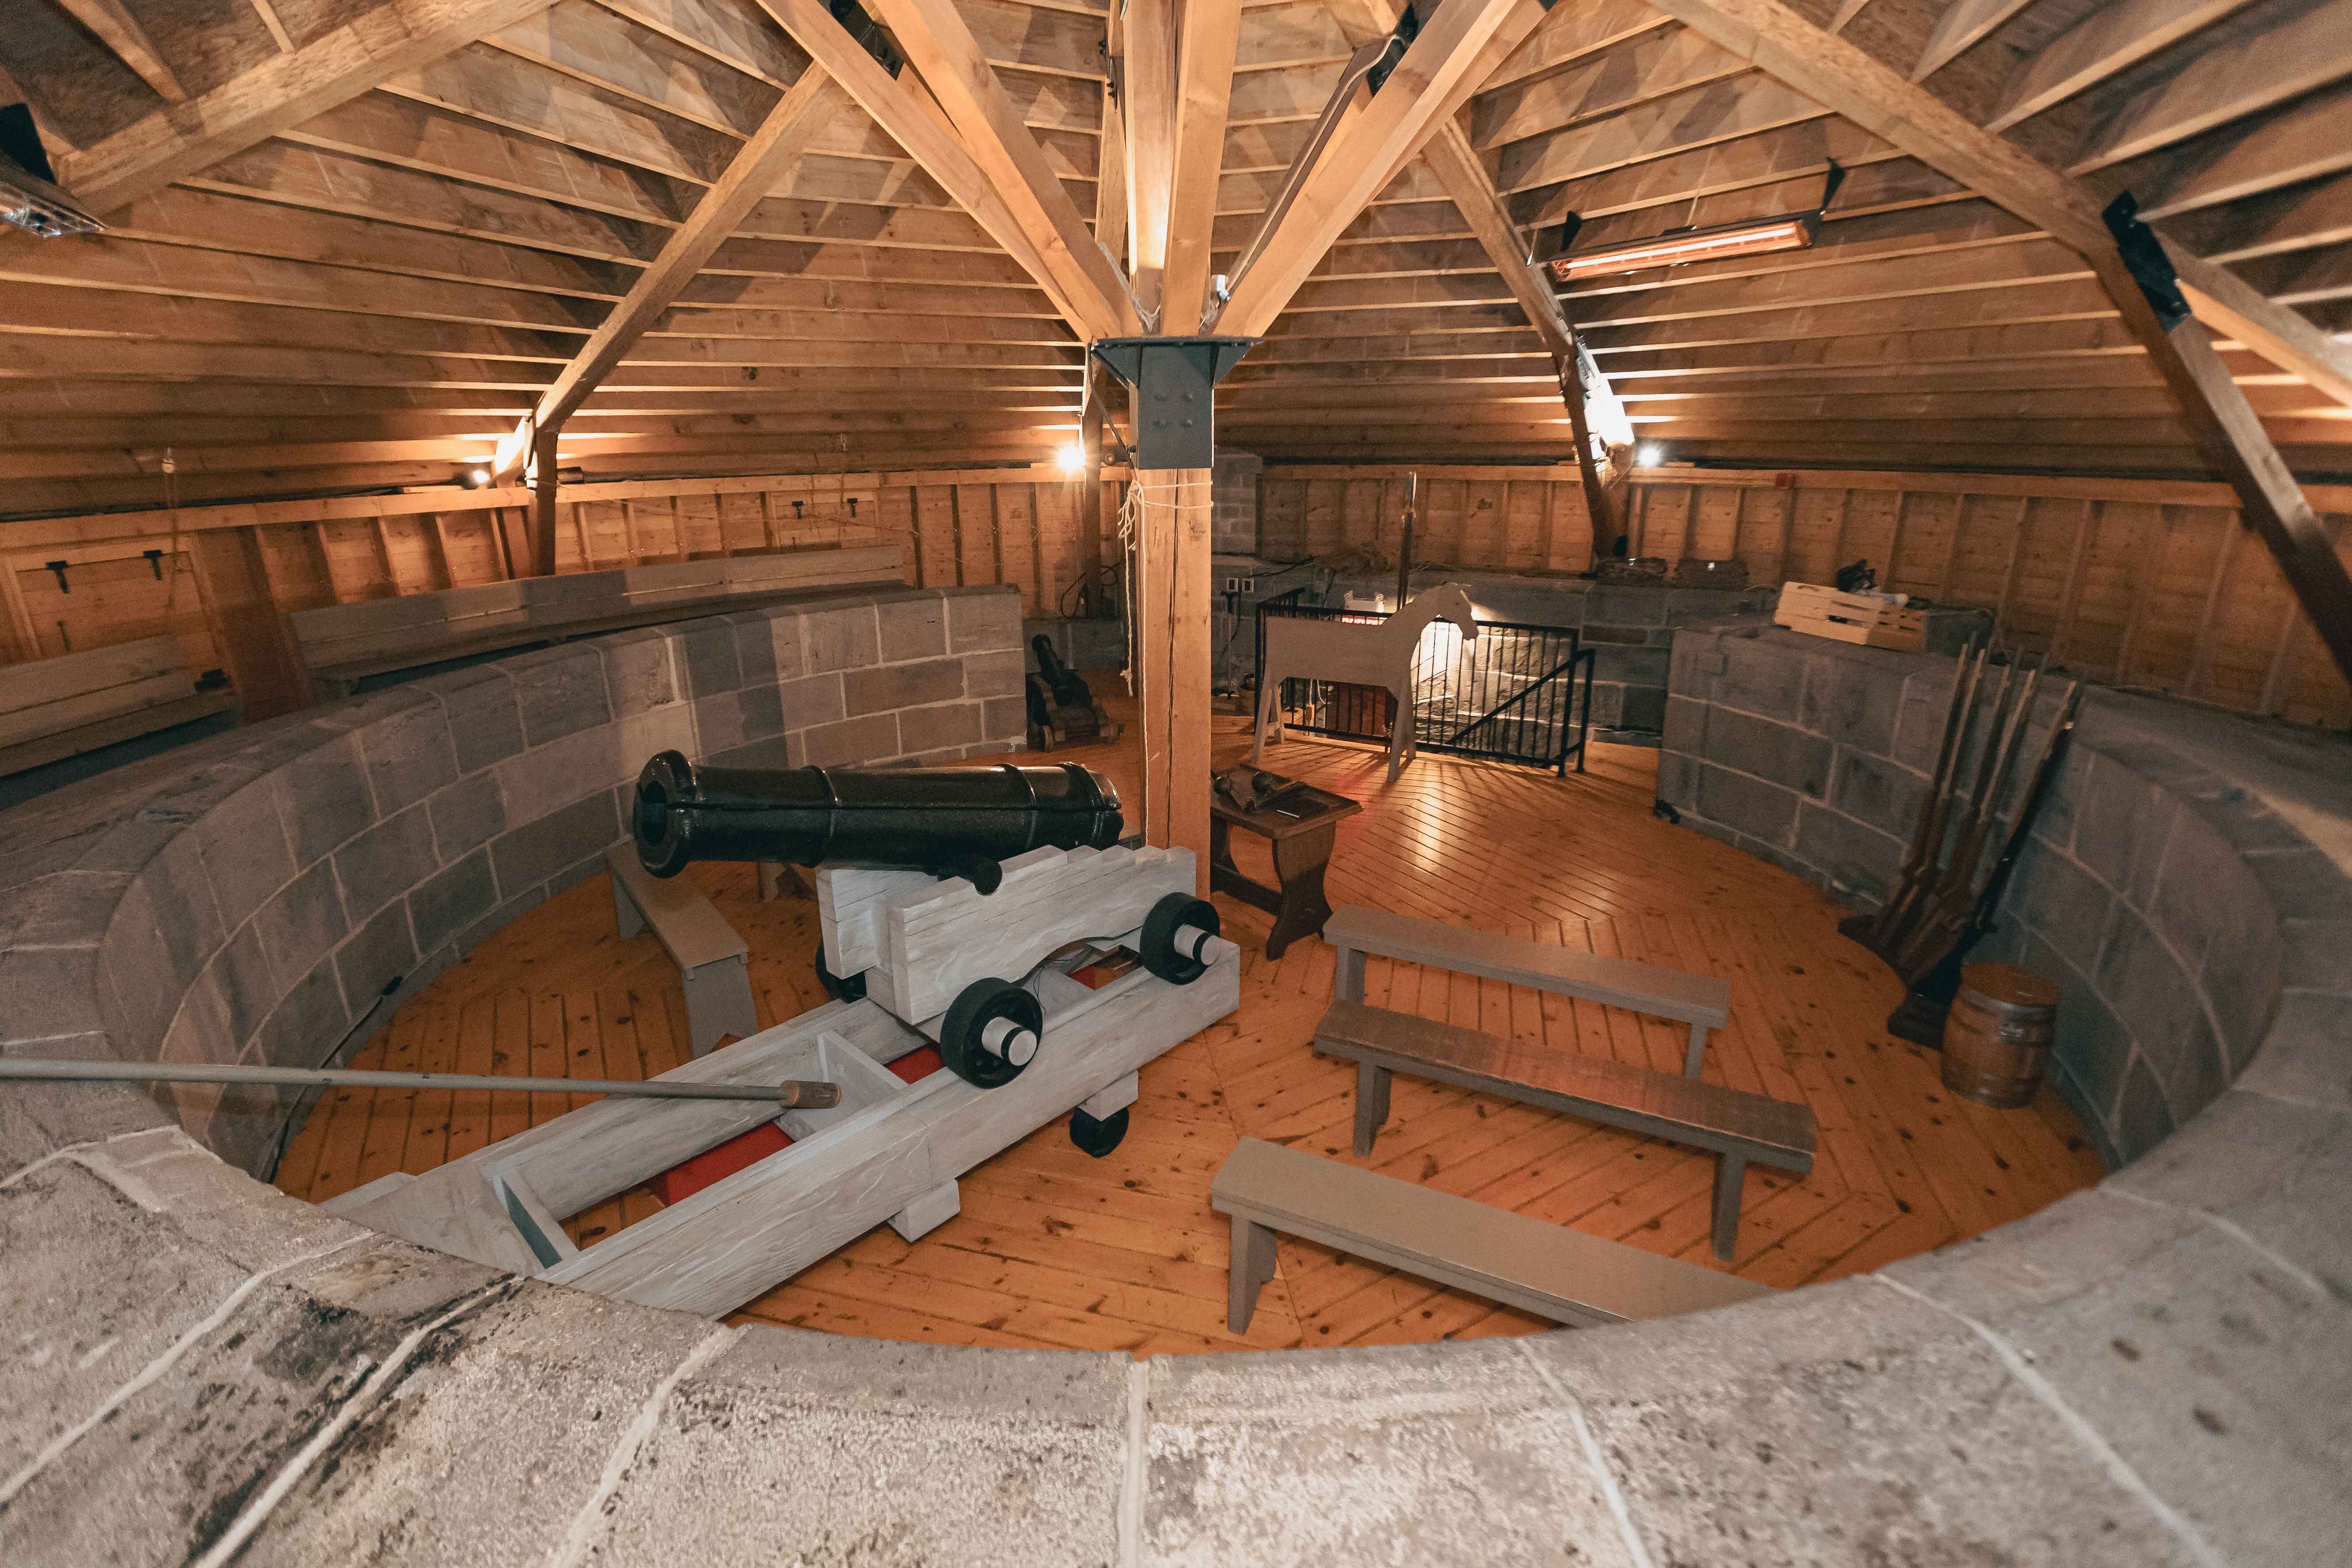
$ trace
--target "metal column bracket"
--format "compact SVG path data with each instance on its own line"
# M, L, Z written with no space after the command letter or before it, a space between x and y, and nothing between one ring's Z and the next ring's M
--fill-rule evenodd
M2136 200L2128 191L2117 195L2102 212L2103 220L2115 238L2121 258L2167 333L2189 318L2192 310L2179 287L2176 272L2155 231L2138 218Z
M1213 390L1259 340L1246 337L1202 336L1104 339L1090 344L1090 353L1135 392L1135 465L1141 469L1185 469L1211 468L1214 457Z

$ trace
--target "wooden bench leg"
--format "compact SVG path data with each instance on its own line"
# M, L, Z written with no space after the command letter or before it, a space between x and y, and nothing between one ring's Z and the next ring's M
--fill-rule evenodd
M758 1032L756 1009L748 975L747 957L738 954L681 973L688 1009L691 1051L698 1058L706 1054L726 1035L747 1037Z
M1700 1079L1707 1033L1706 1026L1694 1023L1689 1027L1689 1037L1683 1076L1690 1079Z
M1247 1331L1261 1288L1274 1278L1276 1267L1276 1237L1272 1230L1236 1214L1232 1216L1232 1253L1229 1273L1228 1328L1237 1336Z
M888 1219L887 1223L905 1240L911 1243L960 1213L960 1189L957 1181L950 1180L914 1200Z
M609 878L619 940L626 941L642 932L646 927L645 919L628 892L626 886L618 875Z
M1360 1062L1357 1089L1354 1152L1361 1158L1371 1152L1377 1133L1388 1118L1390 1106L1391 1070L1370 1063Z
M1726 1152L1719 1157L1713 1194L1712 1241L1715 1255L1727 1262L1733 1258L1739 1221L1747 1160L1742 1156Z

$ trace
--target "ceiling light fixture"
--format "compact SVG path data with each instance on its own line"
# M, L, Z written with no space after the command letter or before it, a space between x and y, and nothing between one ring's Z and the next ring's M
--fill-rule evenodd
M1569 283L1589 278L1738 257L1810 248L1817 235L1822 214L1816 210L1769 218L1673 231L1650 238L1601 247L1581 253L1562 253L1545 263L1557 282Z
M0 108L0 219L44 238L103 232L107 226L54 183L55 174L45 153L27 105L16 104Z
M1664 461L1664 448L1657 443L1643 443L1636 447L1634 461L1638 468L1657 468Z
M1066 475L1075 476L1083 472L1086 466L1086 451L1082 443L1074 441L1062 447L1057 453L1057 465Z
M1543 263L1557 282L1565 284L1590 278L1732 258L1810 248L1814 243L1825 214L1843 184L1846 171L1833 160L1826 163L1820 204L1814 208L1771 216L1670 229L1654 237L1596 247L1578 254L1570 250L1584 221L1574 212L1568 214L1559 232L1555 252Z

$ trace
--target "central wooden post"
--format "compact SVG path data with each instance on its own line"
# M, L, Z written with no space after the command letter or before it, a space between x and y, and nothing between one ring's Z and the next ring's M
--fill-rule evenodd
M559 428L541 427L533 433L532 519L530 531L530 574L543 576L556 574L556 548Z
M1208 896L1210 852L1210 613L1213 469L1136 469L1130 482L1139 487L1140 508L1138 626L1144 747L1142 828L1147 844L1193 850L1199 895Z

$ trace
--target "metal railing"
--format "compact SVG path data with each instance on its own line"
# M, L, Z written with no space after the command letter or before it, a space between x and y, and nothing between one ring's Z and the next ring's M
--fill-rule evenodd
M1564 774L1571 759L1582 773L1590 727L1594 649L1582 647L1576 629L1529 624L1480 622L1476 639L1463 638L1449 623L1434 622L1423 636L1412 669L1412 720L1417 745L1434 751L1547 767ZM1303 679L1285 679L1280 699L1284 725L1337 738L1387 743L1394 731L1396 700L1382 689ZM1391 614L1302 604L1304 586L1259 604L1255 668L1264 689L1265 618L1278 616L1378 623Z

